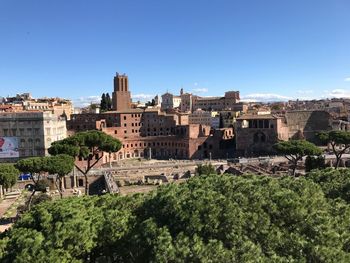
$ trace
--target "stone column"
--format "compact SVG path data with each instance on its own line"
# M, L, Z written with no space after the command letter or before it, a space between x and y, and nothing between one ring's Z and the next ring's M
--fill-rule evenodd
M74 166L73 173L73 188L76 188L77 186L77 178L76 173L76 169Z

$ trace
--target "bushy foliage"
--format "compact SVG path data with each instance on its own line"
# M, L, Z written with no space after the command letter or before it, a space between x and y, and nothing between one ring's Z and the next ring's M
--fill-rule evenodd
M7 189L13 186L16 182L18 178L20 172L17 170L13 164L9 164L3 163L1 164L0 165L0 185L1 185L6 189Z
M350 169L343 169L335 170L331 168L328 168L321 172L316 170L311 172L312 173L307 174L307 178L313 181L319 185L322 189L326 197L333 199L340 198L350 204Z
M325 162L325 158L322 156L307 156L305 160L305 170L306 172L310 172L311 170L318 169L324 169L326 167Z
M350 209L346 198L340 200L338 195L331 195L327 186L334 189L342 189L336 186L345 180L339 172L326 179L323 177L332 173L329 169L323 172L315 171L306 178L297 178L285 177L280 179L254 176L205 175L192 178L187 183L166 185L147 195L136 195L129 197L112 196L72 198L43 203L36 206L28 213L0 240L0 252L2 262L169 262L350 262Z
M199 175L205 175L216 174L216 170L214 166L210 163L208 164L203 164L205 165L199 164L196 169L196 174Z
M35 186L35 190L37 191L44 192L42 193L46 192L47 187L51 186L50 185L50 181L49 180L45 178L46 179L42 179L37 182Z
M50 201L52 200L52 197L47 194L43 193L39 193L41 194L36 195L33 197L33 201L32 203L33 205L37 205L43 202Z
M295 175L297 164L304 156L311 156L320 155L322 152L320 148L319 148L314 144L305 140L292 140L288 141L281 141L275 144L274 147L277 152L284 155L292 164L292 175Z
M350 131L333 130L331 131L326 131L318 133L317 135L321 142L328 144L332 147L332 151L336 158L335 168L337 169L339 166L342 155L348 151L350 147Z

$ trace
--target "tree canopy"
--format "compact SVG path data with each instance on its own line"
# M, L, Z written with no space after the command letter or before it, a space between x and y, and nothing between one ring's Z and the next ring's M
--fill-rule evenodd
M0 185L1 185L6 189L11 188L17 182L19 174L20 174L19 170L13 165L15 164L9 164L3 163L1 164L0 165Z
M328 131L326 132L322 132L318 133L318 138L324 143L330 144L333 152L336 157L336 161L335 168L337 169L339 166L342 155L350 148L350 132L346 131Z
M298 161L301 160L304 156L308 156L319 155L322 153L321 149L319 148L314 144L305 140L291 140L287 141L281 141L274 145L274 147L277 151L278 152L284 155L291 163L292 161L292 175L295 175L295 173Z
M65 154L59 154L55 156L39 157L32 157L20 160L16 163L16 167L22 172L31 174L31 178L35 186L32 195L28 203L29 209L30 207L32 198L37 190L42 191L39 185L44 174L51 174L56 175L56 186L60 193L62 198L62 178L73 170L74 166L74 159L72 156ZM36 176L33 175L36 174Z
M155 106L156 102L155 103L155 99L152 99L152 100L145 103L145 106Z
M48 173L56 175L56 187L59 191L62 199L63 189L63 183L62 179L63 179L65 175L69 174L73 170L74 166L74 157L71 156L66 154L59 154L55 156L50 156L47 160L47 171Z
M32 180L34 184L34 188L32 193L27 203L27 209L31 210L31 206L34 195L37 190L41 191L43 189L40 187L40 183L43 175L44 176L46 172L47 174L48 167L47 162L48 164L48 158L50 157L29 157L31 158L27 158L19 160L16 164L16 168L22 172L25 173L29 173Z
M75 166L85 177L85 190L88 195L88 183L87 177L88 173L99 161L103 156L103 152L111 153L119 151L122 145L120 141L105 133L100 131L86 131L77 133L69 137L59 141L53 142L51 146L48 150L51 155L66 154L71 156L75 158L79 158L85 164L82 166L75 162Z
M41 173L46 172L47 168L47 157L30 157L28 158L22 159L17 162L16 164L16 168L22 172L25 173L35 174L36 173Z
M201 164L197 165L196 172L197 175L203 175L216 174L216 170L214 166L210 163L208 164L201 165L203 164Z
M347 197L341 198L337 195L328 193L348 191L336 185L350 182L342 172L327 171L314 171L309 177L296 179L292 177L275 178L260 176L205 175L192 178L185 183L162 186L156 191L146 195L138 194L126 197L107 195L96 197L71 198L42 203L36 206L19 220L10 231L3 235L0 244L0 254L1 262L185 262L350 262L350 209Z
M107 111L112 109L112 101L110 96L109 93L103 93L101 97L100 106L101 111Z
M350 170L348 169L335 170L331 168L328 168L322 172L316 170L309 173L305 176L309 179L320 185L324 193L327 198L335 199L340 198L346 202L350 204Z

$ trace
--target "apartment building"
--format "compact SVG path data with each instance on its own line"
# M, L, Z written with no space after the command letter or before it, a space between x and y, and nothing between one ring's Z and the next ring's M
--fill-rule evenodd
M44 156L48 154L47 150L51 145L52 142L63 139L67 136L66 122L65 118L56 115L49 111L24 111L20 112L0 112L0 137L7 137L16 138L13 140L18 142L18 146L19 158L35 156Z

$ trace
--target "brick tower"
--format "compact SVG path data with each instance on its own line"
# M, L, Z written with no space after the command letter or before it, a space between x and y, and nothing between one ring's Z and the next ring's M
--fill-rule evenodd
M125 74L121 75L120 76L117 72L114 78L114 90L112 94L113 108L114 110L119 111L123 111L127 110L131 108L131 97L130 92L128 88L128 78Z

